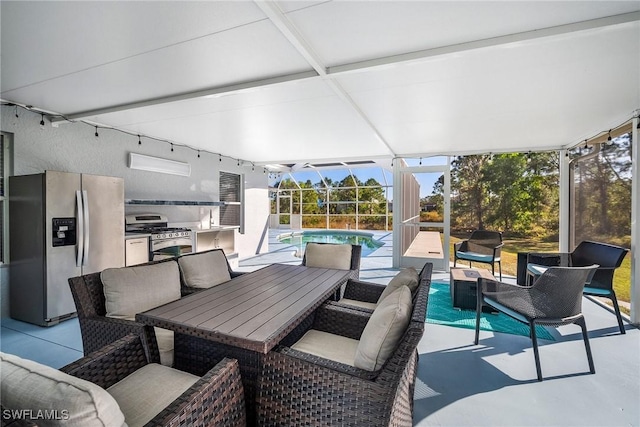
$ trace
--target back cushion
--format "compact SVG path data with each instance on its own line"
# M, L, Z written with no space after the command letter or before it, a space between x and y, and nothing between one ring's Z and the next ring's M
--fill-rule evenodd
M47 366L9 354L0 353L0 393L2 407L7 410L22 410L24 415L30 413L36 423L40 426L126 426L124 416L114 398L104 389L88 381L77 378Z
M208 288L227 281L231 279L225 254L220 249L211 251L183 256L178 258L178 262L183 280L186 286L196 288Z
M409 323L412 310L412 303L411 292L407 286L402 286L387 297L376 307L365 327L359 341L353 366L370 371L379 370L396 349Z
M407 286L413 294L417 290L419 282L419 275L417 271L414 267L410 267L402 270L392 279L383 291L378 300L378 303L382 302L385 298L396 290L403 286Z
M106 315L110 317L131 320L135 320L135 314L146 311L181 298L179 270L177 263L172 261L150 265L108 269L104 270L101 274L101 279L103 283L105 296Z
M104 270L101 274L105 296L106 317L135 320L135 315L181 298L179 269L175 260L151 265L120 268ZM174 338L174 332L156 327L155 332L162 365L172 366L173 362Z
M351 258L352 246L349 244L331 244L307 243L305 251L305 265L309 267L330 268L344 270L350 270L351 264Z

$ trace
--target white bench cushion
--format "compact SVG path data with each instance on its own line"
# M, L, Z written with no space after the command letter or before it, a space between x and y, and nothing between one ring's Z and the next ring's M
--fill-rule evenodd
M171 261L150 265L108 269L104 270L101 274L105 297L106 317L135 320L135 315L181 298L179 269L176 262ZM171 366L173 359L173 332L156 328L155 329L162 365Z
M201 378L188 373L157 364L148 364L107 389L109 393L117 402L129 427L143 426L152 419Z
M209 288L219 284L231 280L226 257L223 251L219 250L212 251L187 255L178 258L178 262L184 283L189 287L198 288Z
M305 333L303 337L290 347L293 349L352 366L354 366L355 355L358 344L358 340L353 339L312 329Z
M353 366L366 370L373 371L380 369L395 350L409 323L412 310L412 301L411 292L407 286L402 286L380 302L372 314L364 329L359 341Z
M383 291L378 300L378 304L384 300L385 298L396 290L403 286L407 286L412 293L413 293L417 290L419 282L419 275L416 269L412 267L410 267L402 270L393 278L391 280Z
M45 365L9 354L0 353L0 390L1 402L4 409L23 410L30 410L35 422L42 426L126 426L124 415L115 399L105 390L90 382L70 375ZM44 419L44 415L38 418L38 412L47 410L55 419Z
M352 245L348 244L329 244L307 243L305 250L305 265L309 267L330 268L344 270L350 270L351 264Z

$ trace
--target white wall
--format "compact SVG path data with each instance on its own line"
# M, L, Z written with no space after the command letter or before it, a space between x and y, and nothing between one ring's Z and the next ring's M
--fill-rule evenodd
M123 177L125 184L125 199L147 199L217 201L219 196L219 170L244 174L246 207L245 214L245 235L236 234L237 244L236 250L241 258L268 251L267 239L262 240L269 214L268 185L268 175L263 173L262 168L238 167L236 159L231 159L207 153L201 153L201 157L197 159L197 151L174 144L174 153L168 143L142 138L142 145L138 145L138 138L118 131L107 129L98 129L99 137L94 136L95 128L82 123L64 123L55 128L47 121L43 128L39 124L42 116L18 108L18 119L14 107L3 106L0 126L2 131L14 134L14 175L20 175L40 173L46 170L53 170ZM128 152L132 152L186 162L191 164L191 177L185 177L128 169ZM171 223L208 223L210 209L201 207L151 206L125 206L126 212L156 212L166 214ZM6 315L6 284L5 275L0 275L3 294L2 303L3 315Z

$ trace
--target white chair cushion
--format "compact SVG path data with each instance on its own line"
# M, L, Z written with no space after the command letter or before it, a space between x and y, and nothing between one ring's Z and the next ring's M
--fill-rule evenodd
M351 264L352 245L348 244L329 244L307 243L305 250L305 265L309 267L330 268L344 270L350 270Z
M373 310L376 308L377 304L375 303L367 302L356 300L346 298L342 298L339 302L344 304L367 309Z
M30 411L33 421L42 426L126 426L124 415L115 399L104 389L88 381L77 378L45 365L9 354L0 353L0 389L1 403L4 409ZM49 417L42 412L48 411Z
M201 378L188 373L157 364L148 364L107 389L109 393L117 402L129 427L142 426L152 419Z
M391 280L383 291L378 300L378 304L385 298L393 292L403 286L408 286L410 290L413 294L418 287L419 279L419 275L415 268L411 267L402 270L393 278Z
M215 250L207 252L187 255L178 258L178 262L184 283L189 287L198 288L208 288L230 280L231 278L228 267L226 256L222 250Z
M179 269L176 262L171 261L151 265L109 269L104 270L101 274L105 297L106 317L135 320L135 315L181 298ZM174 346L173 341L173 332L155 327L156 336L162 363L168 366L172 363Z
M311 354L327 359L352 366L354 366L355 355L358 344L358 340L356 340L338 335L331 334L326 332L311 329L305 333L301 339L291 346L292 349Z
M412 309L412 301L411 292L407 286L402 286L387 297L376 307L365 327L359 341L353 366L366 370L373 371L380 369L395 350L410 321Z

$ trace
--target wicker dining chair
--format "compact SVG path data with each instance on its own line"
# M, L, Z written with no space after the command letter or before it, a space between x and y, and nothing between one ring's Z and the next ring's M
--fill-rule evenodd
M350 279L359 279L359 275L362 247L360 245L314 242L308 242L306 246L301 265L313 267L330 268L350 270ZM334 300L339 300L344 292L344 285L338 289L333 297Z
M259 395L257 405L258 425L284 425L399 426L413 426L413 398L418 356L417 345L423 336L430 281L425 281L415 297L409 324L392 354L378 371L368 371L290 348L309 328L358 340L370 318L370 313L333 304L324 304L310 318L283 340L282 345L268 353L265 357L259 383Z
M530 329L530 337L532 341L538 381L543 381L540 362L535 325L556 326L571 324L578 324L581 328L591 374L595 372L594 364L588 338L586 324L582 311L582 292L586 282L591 278L598 266L593 265L586 267L550 267L536 280L532 286L525 286L504 283L483 278L478 278L475 336L474 342L477 346L479 341L480 319L483 306L489 306L520 322L527 324Z
M331 303L361 310L371 313L380 301L380 299L385 291L391 283L384 285L366 281L349 279L346 284L342 299ZM413 293L414 299L418 291L423 286L429 286L431 279L433 267L433 263L426 263L418 274L418 281L416 289ZM397 274L392 281L399 276Z
M17 383L3 390L2 401L3 425L38 425L27 419L5 419L4 414L22 414L28 418L31 413L23 410L31 408L66 411L72 425L103 425L123 419L129 426L218 426L223 427L246 426L246 419L244 395L237 360L225 358L200 378L162 365L151 365L139 336L130 334L101 349L58 370L10 355L3 356L2 365L7 377L3 379ZM49 389L56 389L53 395L42 392ZM36 386L40 390L30 390Z

